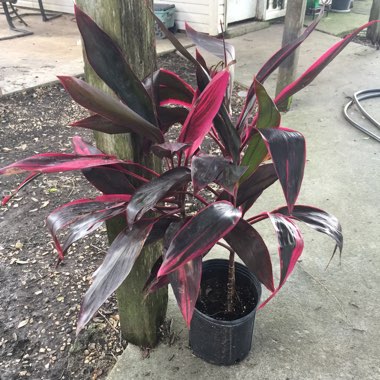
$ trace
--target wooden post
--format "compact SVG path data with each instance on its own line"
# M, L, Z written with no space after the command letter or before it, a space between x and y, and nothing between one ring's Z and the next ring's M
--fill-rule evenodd
M375 23L375 24L371 26L367 29L366 36L374 45L380 46L380 23ZM378 20L380 20L380 0L373 0L373 1L370 13L369 21Z
M306 0L288 0L287 3L284 29L282 42L282 46L284 46L297 38L301 33L303 27L306 8ZM294 81L298 62L299 48L297 48L293 54L292 54L280 65L276 89L276 94L279 94L282 89L289 84ZM291 101L291 96L282 103L278 105L279 111L287 111L290 109Z
M126 58L138 77L142 79L154 70L156 66L156 56L153 18L147 8L148 4L152 8L152 0L77 0L78 5L115 41L125 54ZM151 295L144 302L142 292L143 286L156 259L161 255L162 249L161 243L145 248L136 262L132 271L117 292L121 331L124 339L133 344L144 347L152 347L157 343L159 335L159 328L165 318L167 305L167 287ZM98 148L109 154L116 154L119 158L136 160L160 172L160 162L155 160L151 157L143 157L141 153L141 146L139 138L131 134L110 135L102 133L94 133ZM125 226L125 218L117 218L107 223L108 236L110 243ZM106 86L87 63L85 63L86 80L93 85L110 92Z

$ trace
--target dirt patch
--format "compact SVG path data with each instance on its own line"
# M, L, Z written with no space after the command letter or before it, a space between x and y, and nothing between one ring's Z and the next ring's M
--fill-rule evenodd
M61 265L56 267L57 256L44 221L51 210L74 199L91 197L98 195L78 172L59 175L39 176L5 207L0 208L0 380L27 378L34 379L103 379L110 370L126 344L120 337L118 316L115 298L108 300L87 328L76 339L75 334L76 321L82 296L90 284L91 275L100 264L107 249L104 229L72 247ZM49 152L71 152L71 137L77 133L91 142L92 134L84 130L67 127L68 123L87 116L87 112L72 101L59 84L2 97L0 105L0 122L2 134L0 148L0 167L36 153ZM174 71L194 85L193 68L175 54L160 58L159 65ZM0 176L0 192L5 195L15 188L24 176ZM237 87L234 96L235 102L242 103L242 97L237 95L242 89Z

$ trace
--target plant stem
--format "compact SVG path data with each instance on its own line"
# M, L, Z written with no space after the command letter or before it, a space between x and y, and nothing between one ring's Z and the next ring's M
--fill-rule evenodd
M229 262L228 274L227 291L227 312L231 314L234 310L234 301L236 289L235 267L235 259L234 261L235 253L232 251L230 251Z

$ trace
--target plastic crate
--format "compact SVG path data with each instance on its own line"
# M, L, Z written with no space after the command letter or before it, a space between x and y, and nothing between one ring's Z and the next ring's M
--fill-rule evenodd
M175 23L174 19L175 11L175 5L173 4L154 4L154 12L157 17L165 24L166 28L170 29L175 28ZM157 23L155 25L155 33L156 37L160 39L164 39L165 37L164 33L161 30Z

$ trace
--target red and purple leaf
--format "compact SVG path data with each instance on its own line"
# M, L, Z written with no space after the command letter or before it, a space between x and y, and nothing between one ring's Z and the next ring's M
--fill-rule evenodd
M105 194L132 194L135 189L128 178L126 174L121 171L118 165L111 165L100 167L83 169L82 173L89 182L96 188ZM74 136L72 141L74 150L76 154L86 155L97 154L102 154L102 152L96 147L85 141L80 136Z
M86 141L80 136L73 136L72 139L72 144L74 151L77 155L84 155L82 156L90 155L105 154L95 146Z
M204 91L200 95L192 107L179 136L178 141L184 143L188 143L192 145L187 151L187 157L191 156L199 147L207 133L210 131L212 124L214 118L218 112L224 98L224 94L228 83L229 75L228 71L224 70L217 74L206 87Z
M175 142L164 142L166 143L153 145L151 148L152 152L157 156L161 158L165 157L170 158L189 147L189 145L187 144Z
M62 248L57 236L58 231L84 218L95 216L95 219L99 217L98 221L105 218L111 213L125 210L131 197L129 195L119 194L114 194L110 195L106 195L91 199L80 199L63 205L51 212L47 219L47 226L54 240L55 245L59 255L60 259L63 259L65 249Z
M123 204L121 205L115 206L99 211L94 211L87 215L80 218L72 223L68 227L68 234L65 238L62 248L62 254L64 255L67 251L70 246L75 242L90 234L100 227L106 221L119 215L125 215L127 204ZM56 241L56 236L54 240Z
M291 54L295 51L295 50L311 33L315 28L323 16L324 12L321 11L318 16L304 31L299 37L277 51L262 67L257 74L256 78L260 83L264 83L271 73L278 68L281 63ZM237 129L241 130L246 121L249 114L252 110L256 99L255 96L255 86L254 81L248 90L246 100L237 125Z
M346 37L335 44L329 49L317 60L297 79L293 82L287 86L276 96L275 101L276 104L279 104L302 89L310 84L317 76L355 37L359 32L375 23L380 22L380 20L375 20L365 24L357 29Z
M112 156L102 154L85 156L72 154L52 153L46 153L42 154L38 154L16 162L0 169L0 175L11 175L26 172L51 173L78 170L93 167L116 164L122 162L122 161Z
M152 228L152 224L142 223L133 225L132 229L126 228L117 236L111 245L107 254L103 262L94 274L94 280L84 297L81 307L77 328L77 334L90 321L100 307L122 283L129 274L144 245L144 243Z
M155 142L163 142L163 136L159 128L152 124L119 100L77 78L66 76L58 76L59 79L64 87L76 102L85 108L111 121L112 122L125 128L124 133L133 132Z
M343 246L343 238L341 225L336 217L330 214L325 211L311 206L301 205L295 205L291 215L290 216L287 207L282 207L275 210L272 212L287 216L293 219L299 220L305 223L312 228L331 237L335 242L341 253Z
M123 53L110 37L86 14L79 8L75 4L75 12L77 24L83 40L87 58L90 64L99 77L106 83L129 108L151 123L155 125L155 120L152 101L141 82L133 71L124 57Z
M148 92L153 93L157 104L161 105L168 104L178 104L188 106L192 104L194 93L194 89L176 74L168 70L160 69L152 75L147 77L144 81L144 85Z
M289 211L291 213L298 196L303 177L306 157L306 152L305 139L301 133L289 129L281 128L271 128L258 130L263 138L272 158L276 172L282 187Z
M169 279L180 310L187 325L189 328L195 306L199 293L202 274L202 257L199 256L181 266L176 270L168 274Z
M240 220L234 229L227 234L224 238L229 245L237 254L252 273L257 277L259 281L271 291L275 291L273 280L272 264L268 249L260 234L246 221L243 219Z
M130 226L142 217L144 213L151 209L170 192L186 184L191 179L190 170L186 167L179 167L170 170L158 177L153 179L136 190L127 208L127 221Z
M261 68L257 74L256 77L257 80L262 83L266 80L273 71L277 69L282 62L300 46L316 27L321 19L324 15L324 11L320 11L318 16L304 31L299 37L289 43L278 50Z
M298 260L302 253L304 245L301 233L298 228L289 217L284 216L280 214L266 213L271 220L277 234L278 243L279 245L278 250L280 261L280 281L278 286L270 296L260 306L260 308L264 307L278 292L284 284L289 276L292 272Z
M194 259L202 255L212 247L230 231L235 227L241 217L241 211L228 202L221 201L214 203L200 211L183 226L174 237L164 257L164 261L159 271L158 276L160 277L172 272L189 261Z

